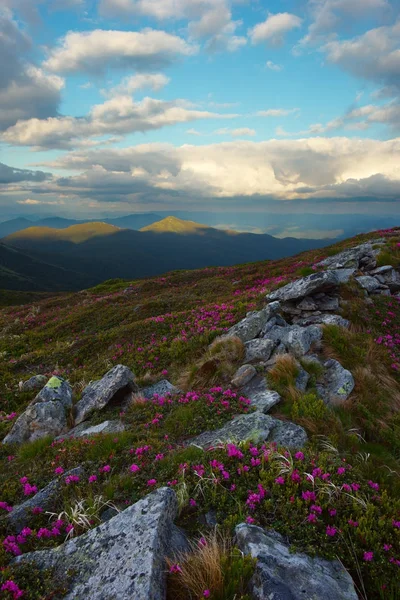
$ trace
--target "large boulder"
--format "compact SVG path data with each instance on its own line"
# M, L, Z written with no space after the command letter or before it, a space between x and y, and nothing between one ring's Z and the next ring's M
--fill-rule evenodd
M302 553L292 553L289 546L281 535L272 530L265 530L259 527L242 523L237 526L235 531L238 546L244 553L250 555L257 560L255 573L250 583L253 599L259 600L357 600L358 597L351 577L339 561L330 561L317 557L311 557Z
M112 401L122 403L126 395L130 392L135 392L139 389L135 381L135 377L132 371L126 366L120 364L113 367L102 379L88 385L84 390L81 398L75 407L75 424L77 425L85 420L94 412L103 409L106 405Z
M268 413L271 408L281 401L281 397L278 392L275 391L268 388L266 378L260 375L258 375L240 389L240 393L251 401L250 406L254 407L258 411L265 413Z
M329 359L323 363L324 371L323 378L317 382L317 391L327 405L336 404L341 404L347 399L353 390L355 384L354 379L350 371L345 369L336 359Z
M261 361L267 361L270 357L275 347L275 342L269 339L262 339L261 338L257 339L251 340L245 343L245 356L246 362Z
M305 327L302 327L297 324L284 327L275 326L266 333L264 339L268 339L273 341L275 345L282 344L286 349L286 351L292 354L296 357L301 357L309 351L313 343L320 341L322 337L322 332L320 327L313 325Z
M165 557L168 553L172 534L174 530L173 521L177 514L178 505L174 491L169 488L160 488L96 528L53 549L32 552L16 558L14 562L33 563L41 569L54 569L54 576L69 581L68 591L64 598L70 600L89 598L95 600L133 599L138 600L165 600L166 591L165 572Z
M370 276L360 276L355 278L359 285L365 290L369 293L372 293L378 290L381 286L380 282L374 277Z
M340 283L348 283L356 271L358 269L354 268L339 268L337 269L333 269L333 271L338 278Z
M327 258L318 263L317 265L329 269L340 269L344 268L348 269L352 268L357 269L363 265L376 263L376 255L377 253L373 248L371 243L365 243L360 245L343 251Z
M60 477L55 478L46 486L21 504L13 507L13 510L7 514L7 519L11 526L19 533L23 528L28 526L32 517L32 512L33 508L38 507L46 511L54 509L59 498L66 477L72 475L80 476L83 472L83 468L79 466L66 472Z
M230 442L251 441L254 445L267 441L275 442L280 445L288 442L287 447L291 447L295 448L303 446L307 439L305 431L299 426L295 425L291 422L281 421L259 411L245 415L239 415L220 429L212 431L205 432L192 439L187 443L206 449ZM293 435L293 427L298 428L304 432L304 436L300 436L300 430L297 436Z
M389 287L391 293L397 293L400 289L400 273L396 270L390 265L386 265L378 268L370 272L370 275L374 276L381 284Z
M31 377L28 380L19 382L19 387L20 391L24 392L29 391L40 389L45 385L48 379L45 375L38 374L40 375L35 375Z
M58 376L52 376L46 384L36 396L32 403L55 401L59 402L67 409L72 408L72 389L69 382Z
M10 432L3 440L3 444L20 444L26 442L31 442L49 436L54 437L68 430L66 411L63 404L58 401L49 401L45 402L39 402L29 405L25 412L21 414L15 422Z
M346 328L349 328L350 324L348 320L344 318L339 315L333 314L321 314L317 315L311 315L307 317L295 318L294 321L297 325L304 327L310 325L334 325Z
M226 335L229 336L236 336L244 343L257 337L270 319L277 313L280 307L279 302L275 302L268 305L260 311L249 312L246 317L229 329Z
M339 284L339 280L336 274L331 271L325 271L312 274L290 283L278 289L266 296L269 301L282 301L284 302L301 299L314 294L335 289Z

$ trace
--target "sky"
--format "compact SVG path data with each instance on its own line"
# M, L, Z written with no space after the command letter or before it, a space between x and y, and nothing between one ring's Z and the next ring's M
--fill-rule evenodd
M174 210L237 213L392 215L400 225L400 1L391 0L0 0L0 219L21 215L52 214L79 218Z

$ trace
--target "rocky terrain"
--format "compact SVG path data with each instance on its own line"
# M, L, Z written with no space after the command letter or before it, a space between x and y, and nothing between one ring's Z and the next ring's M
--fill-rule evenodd
M301 598L334 600L400 598L400 230L394 229L363 236L322 251L313 251L285 261L177 274L144 283L110 282L109 286L24 307L3 309L0 320L4 411L0 424L3 433L0 506L2 535L0 585L4 598L90 598L94 600L188 598L297 600Z

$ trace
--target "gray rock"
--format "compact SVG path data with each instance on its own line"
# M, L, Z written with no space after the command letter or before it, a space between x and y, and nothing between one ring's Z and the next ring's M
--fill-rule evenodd
M25 391L30 391L40 389L45 385L47 381L47 377L43 375L36 375L34 376L33 376L29 379L23 382L20 382L19 387L20 391L27 392Z
M74 600L85 598L92 600L119 600L131 598L137 600L164 600L166 592L165 573L165 557L169 550L173 520L177 514L177 501L174 491L169 488L160 488L106 522L85 534L71 540L54 549L32 552L16 558L14 562L32 562L42 569L54 568L56 577L70 578L69 588L64 600Z
M144 388L140 390L140 394L147 399L151 399L154 395L165 396L168 394L172 395L176 395L182 392L180 389L176 387L167 380L164 379L150 386Z
M359 267L361 259L368 256L371 260L375 258L375 252L372 247L371 243L366 243L343 251L333 256L328 257L317 264L317 266L321 266L330 269L354 268L356 269Z
M78 425L86 419L95 411L101 410L112 400L118 401L122 402L123 398L130 392L138 391L138 387L135 381L135 377L131 370L127 367L122 365L116 365L102 379L88 385L84 390L81 398L75 407L75 424Z
M270 319L276 314L280 307L279 302L275 302L268 305L260 311L249 312L246 317L229 329L226 335L229 336L236 336L244 343L257 337Z
M381 287L381 285L379 281L373 277L369 276L359 276L361 277L356 277L355 279L363 289L364 289L369 293L373 292Z
M370 272L381 284L389 287L391 293L397 293L400 289L400 276L399 272L395 270L392 266L388 265L386 266L380 267Z
M309 296L307 296L301 300L297 305L297 308L303 311L304 310L309 311L313 311L317 309L317 305L313 298Z
M289 546L281 535L272 530L265 530L259 527L242 523L235 530L238 547L245 553L257 559L256 570L251 582L252 597L257 600L357 600L358 597L351 577L339 561L330 561L317 557L311 557L302 553L291 553Z
M292 449L302 448L307 442L307 433L301 426L289 421L282 421L275 418L275 426L271 434L268 439L269 442L274 442L279 446Z
M47 486L40 490L34 495L18 506L14 506L12 512L8 513L7 519L11 526L18 533L25 527L27 527L32 517L32 511L34 507L40 507L46 511L54 509L58 499L66 477L70 475L76 475L80 476L83 472L83 468L79 466L66 472L60 477L56 478L50 482Z
M231 386L238 388L246 384L256 375L257 371L253 365L245 364L240 367L236 372L234 376L231 381Z
M29 405L25 411L17 419L8 435L3 439L3 444L20 444L26 442L31 442L41 438L49 436L54 437L68 430L65 408L62 403L58 401L47 401Z
M58 376L53 376L41 390L37 395L31 404L40 402L59 401L67 409L72 408L72 389L69 382Z
M317 301L317 306L318 310L323 311L334 311L339 309L339 298L337 297L332 297L326 296L326 297L322 299Z
M259 339L251 340L245 343L245 352L246 350L245 358L246 362L251 362L256 360L260 361L264 361L269 359L275 346L274 340L268 339L263 339Z
M298 375L295 382L295 386L299 391L304 393L306 390L310 377L307 371L306 372L300 364L298 366Z
M296 324L302 326L313 325L335 325L340 326L345 328L349 328L350 322L339 315L333 314L322 314L318 315L314 315L307 317L296 319Z
M273 316L266 324L261 331L259 335L260 338L263 338L268 331L273 327L278 324L278 321L277 316Z
M315 273L290 283L274 291L267 296L267 300L276 300L285 301L295 300L309 296L319 292L335 289L339 284L338 277L331 271Z
M188 443L205 449L229 442L250 441L257 444L267 440L272 431L275 426L275 419L260 412L256 412L248 414L237 416L223 427L217 430L205 432L190 440Z
M340 283L348 283L349 281L356 271L356 268L341 268L337 269L332 270L336 275L338 278Z
M281 401L280 395L275 391L268 388L265 377L258 375L252 379L249 383L240 389L241 394L251 400L251 406L256 408L256 410L267 414L271 408Z
M310 349L312 344L322 339L322 332L319 327L312 325L303 328L295 325L290 328L285 344L289 352L298 358L304 356Z
M318 392L326 404L339 404L345 401L354 389L355 382L351 372L343 368L343 366L337 361L333 359L330 359L323 364L325 371L323 376L323 380L317 383L317 388Z
M69 431L64 435L56 437L56 441L60 439L77 438L100 434L101 433L105 434L112 433L119 433L125 430L125 426L121 421L115 420L108 420L96 425L90 426L90 424L82 423L78 425Z

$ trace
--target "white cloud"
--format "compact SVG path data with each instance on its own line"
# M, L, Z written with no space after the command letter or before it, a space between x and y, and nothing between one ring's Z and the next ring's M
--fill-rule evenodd
M274 62L269 60L269 61L266 62L266 68L268 68L270 70L277 72L279 72L283 70L283 66L275 63Z
M41 205L63 205L64 201L63 200L53 201L47 201L35 199L28 198L24 200L16 200L17 204L24 205L32 206Z
M75 72L103 72L107 67L146 69L168 65L178 57L191 55L197 51L196 47L187 43L184 39L166 32L152 29L145 29L140 32L103 30L97 30L85 32L68 32L61 40L59 46L51 50L47 59L42 65L47 69L54 72L70 73Z
M294 114L299 113L300 109L299 108L296 108L292 109L270 109L262 111L258 111L255 116L266 117L281 117L291 115L289 114Z
M200 136L203 134L197 130L193 128L186 130L186 133L190 135L196 136Z
M139 102L134 102L131 96L115 96L102 104L94 105L87 116L78 118L69 116L44 119L31 119L19 122L5 131L0 139L9 144L33 146L37 148L67 148L74 144L78 139L96 136L113 135L147 131L178 123L183 123L201 119L230 118L238 116L234 114L222 114L192 109L185 100L165 101L146 97Z
M218 135L229 135L233 137L244 137L251 136L251 137L256 135L256 131L253 129L244 127L242 128L231 129L227 128L221 128L215 131L214 133Z
M169 83L170 79L162 73L143 73L125 77L120 84L109 90L102 90L105 96L110 96L133 95L137 91L144 89L151 89L154 91L159 91Z
M285 12L272 15L269 15L265 21L256 25L248 32L252 43L255 44L266 42L272 45L280 45L283 43L285 34L294 29L301 27L302 22L301 18L293 14Z

